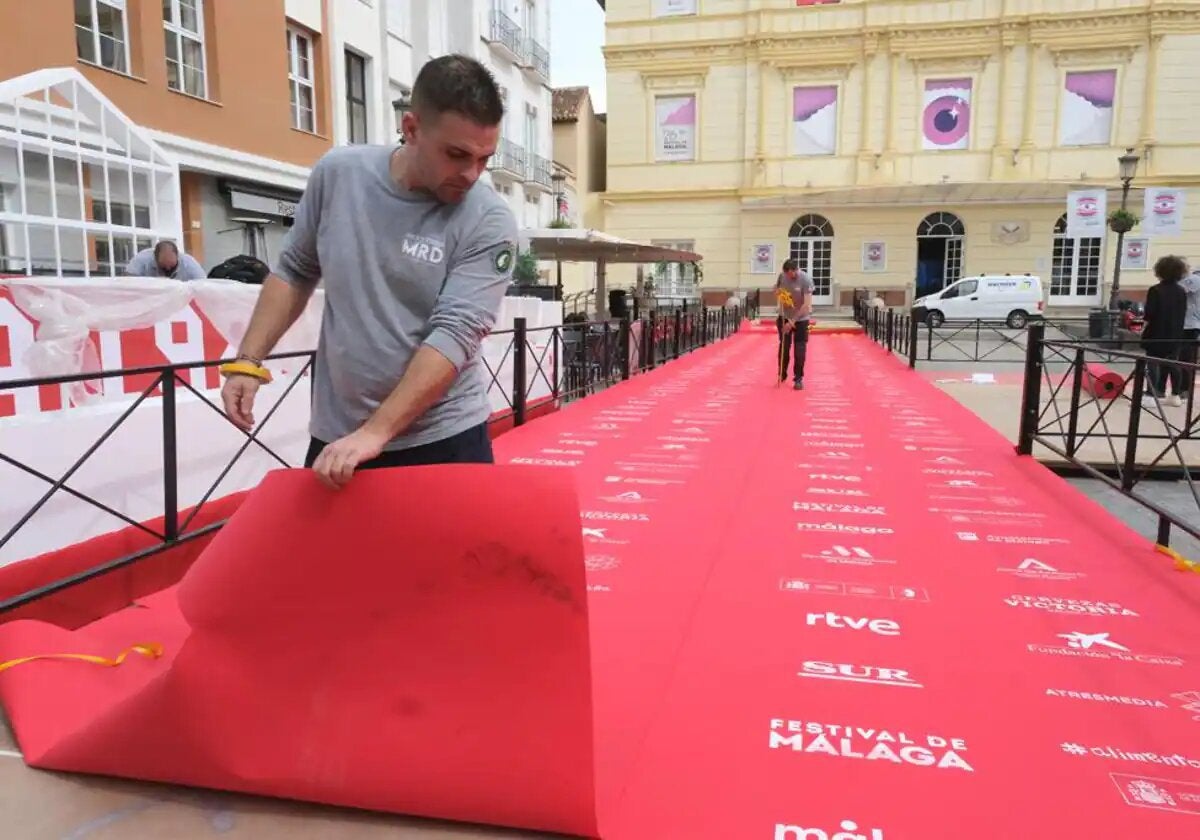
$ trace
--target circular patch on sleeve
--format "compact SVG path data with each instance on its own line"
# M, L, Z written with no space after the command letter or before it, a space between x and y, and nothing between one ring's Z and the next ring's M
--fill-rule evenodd
M513 251L511 247L506 246L497 252L494 258L494 266L497 272L506 273L512 268L513 262Z

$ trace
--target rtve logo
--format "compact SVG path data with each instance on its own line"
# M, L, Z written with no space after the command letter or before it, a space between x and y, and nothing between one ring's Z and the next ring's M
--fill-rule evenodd
M900 635L900 625L895 621L884 619L857 618L839 615L833 612L807 614L806 624L813 627L823 624L834 629L849 629L853 631L868 629L872 634L895 637Z

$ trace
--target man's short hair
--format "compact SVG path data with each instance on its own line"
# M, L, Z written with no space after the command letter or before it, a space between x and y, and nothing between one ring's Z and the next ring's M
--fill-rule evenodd
M783 263L782 270L785 272L794 271L798 270L798 264L796 260L792 259L788 259Z
M164 251L169 251L178 256L178 248L176 244L169 240L161 240L155 246L154 251L154 255L156 259L161 256Z
M411 98L411 108L417 115L436 117L448 112L456 113L480 125L489 126L500 125L504 115L504 103L493 75L483 64L472 58L459 54L452 54L431 59L421 68L414 82Z
M1179 283L1187 274L1187 265L1183 259L1174 255L1169 255L1161 258L1155 263L1154 272L1157 277L1168 283Z

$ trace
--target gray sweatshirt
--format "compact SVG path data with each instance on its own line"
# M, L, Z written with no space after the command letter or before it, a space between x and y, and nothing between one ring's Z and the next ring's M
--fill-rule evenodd
M477 182L458 205L446 205L396 184L388 169L393 146L352 145L327 151L313 169L274 272L287 282L310 289L323 279L325 300L313 386L311 434L327 444L358 429L393 391L419 347L434 347L460 370L446 395L384 449L397 450L445 439L486 421L490 412L478 349L493 326L511 277L517 242L517 221L506 203L487 183Z

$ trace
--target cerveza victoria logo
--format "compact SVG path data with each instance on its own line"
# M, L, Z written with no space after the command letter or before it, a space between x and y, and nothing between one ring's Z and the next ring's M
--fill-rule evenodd
M1012 595L1004 599L1004 603L1013 607L1079 615L1139 617L1138 613L1115 602L1102 602L1044 596Z
M870 728L839 723L831 724L784 719L771 719L768 746L772 750L789 750L806 755L824 755L836 758L869 761L883 761L941 770L975 772L963 756L968 748L964 739L931 734L911 735L905 731Z
M1177 656L1146 653L1139 653L1119 641L1112 638L1109 632L1094 632L1073 631L1057 635L1065 642L1060 645L1027 644L1028 652L1048 655L1065 656L1143 664L1178 666L1185 665L1184 660Z

